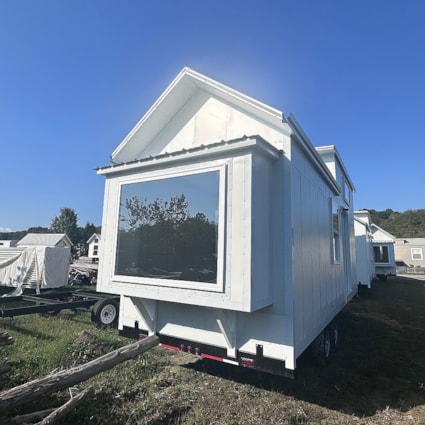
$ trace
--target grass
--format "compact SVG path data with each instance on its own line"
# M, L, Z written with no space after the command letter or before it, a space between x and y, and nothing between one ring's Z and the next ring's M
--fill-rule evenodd
M425 425L425 281L402 278L392 278L387 281L375 282L372 289L361 289L358 298L349 304L340 315L341 346L328 366L322 369L312 366L307 352L299 359L295 379L291 380L219 363L198 360L195 356L165 350L157 347L131 361L126 362L79 385L80 389L90 384L94 386L95 396L81 405L64 420L62 424L141 424L160 425L200 424L233 425L239 424L334 425ZM118 335L117 331L96 329L91 323L89 314L63 311L53 319L34 315L2 320L0 326L15 338L15 344L3 349L0 355L8 357L12 370L0 376L0 391L47 374L53 370L80 364L130 342ZM36 403L16 409L14 415L59 405L69 398L67 391L43 397Z

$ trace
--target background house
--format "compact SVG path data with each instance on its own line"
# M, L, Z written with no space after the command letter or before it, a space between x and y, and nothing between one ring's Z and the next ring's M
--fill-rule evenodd
M373 240L372 242L374 254L375 268L375 276L384 279L388 276L396 275L396 268L394 247L395 241L395 237L377 225L373 223L370 226L372 233Z
M395 251L395 257L397 261L403 262L413 267L425 267L425 260L424 256L425 248L425 238L396 238L394 247Z
M99 260L99 249L100 247L101 235L96 233L92 233L94 234L87 240L88 248L88 258L92 259L93 263L94 262Z

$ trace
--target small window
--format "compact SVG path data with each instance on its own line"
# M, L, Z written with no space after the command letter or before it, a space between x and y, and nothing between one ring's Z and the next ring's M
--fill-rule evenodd
M97 248L93 250L93 255L97 255L96 256L98 255L98 251Z
M375 263L389 263L389 253L388 246L381 245L379 246L374 246L374 257Z
M345 179L344 184L344 199L347 205L350 205L350 188L347 181Z
M333 263L336 264L340 263L340 257L341 253L340 244L340 238L339 211L336 205L332 201L332 247L333 259Z
M423 260L423 255L422 248L411 248L411 259L414 260Z

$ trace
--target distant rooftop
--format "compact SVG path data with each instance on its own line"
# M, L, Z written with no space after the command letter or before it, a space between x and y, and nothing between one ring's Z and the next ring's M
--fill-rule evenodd
M73 242L68 238L66 234L34 233L29 233L19 241L17 245L20 246L67 246L71 247Z

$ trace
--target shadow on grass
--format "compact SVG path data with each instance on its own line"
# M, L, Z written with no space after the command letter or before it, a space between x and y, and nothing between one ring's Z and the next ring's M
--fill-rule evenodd
M415 406L425 404L425 318L412 305L424 306L425 288L423 283L406 286L406 282L398 280L393 282L376 283L374 289L361 291L360 298L350 303L340 315L339 321L341 345L329 364L323 368L313 367L308 350L298 359L295 379L291 380L225 364L202 360L190 366L200 371L227 379L276 392L348 414L354 414L358 416L370 416L388 407L405 411ZM410 300L404 292L413 291ZM422 302L417 302L419 294L422 298Z
M33 329L28 329L15 323L12 319L8 324L3 323L2 326L3 328L9 331L13 331L23 335L42 340L47 341L53 341L56 339L52 336L46 335L46 334Z

